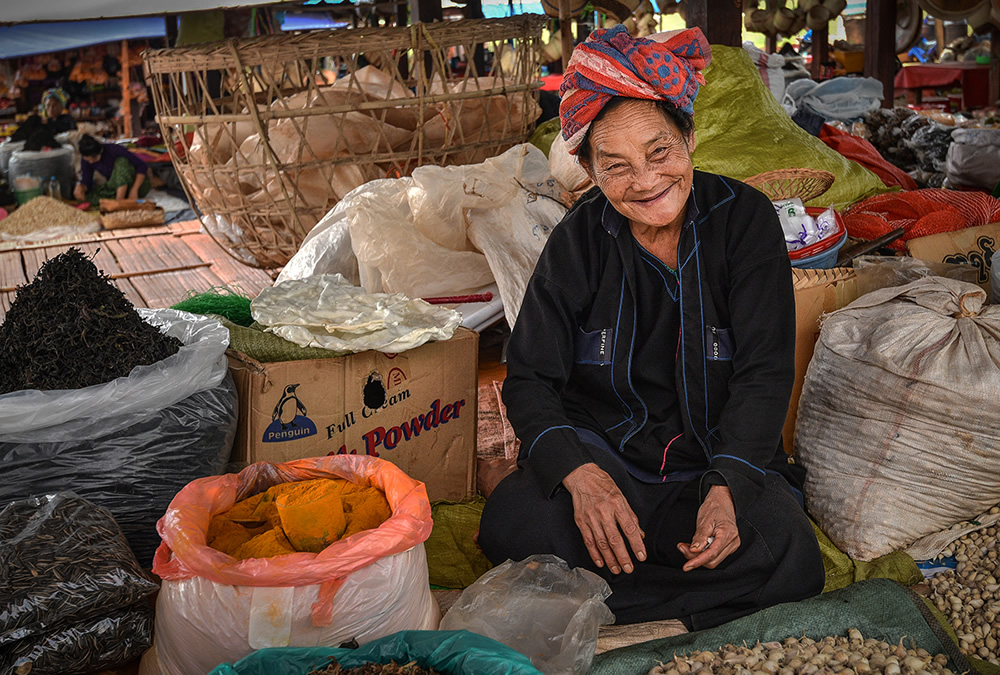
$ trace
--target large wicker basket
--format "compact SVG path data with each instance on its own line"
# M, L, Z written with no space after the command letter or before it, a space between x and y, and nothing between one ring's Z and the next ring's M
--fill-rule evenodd
M185 191L201 211L206 228L232 256L250 265L265 268L281 267L296 252L309 230L351 189L372 179L408 175L416 166L476 163L528 139L539 112L537 101L538 72L536 52L546 18L537 14L501 19L468 20L408 26L349 29L241 39L182 48L145 51L144 66L161 130ZM473 57L461 73L455 70L459 54L471 55L483 48L491 61L488 73L476 72Z

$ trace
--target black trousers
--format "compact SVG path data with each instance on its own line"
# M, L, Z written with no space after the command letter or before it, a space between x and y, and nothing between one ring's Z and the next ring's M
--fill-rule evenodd
M647 561L635 563L634 573L613 575L607 568L597 568L590 557L574 519L571 495L561 487L551 499L544 494L528 463L503 480L488 499L481 520L479 544L489 560L497 565L508 559L518 561L534 554L556 554L572 567L581 567L599 574L608 582L613 593L606 601L620 624L680 618L691 631L709 628L775 604L803 599L820 593L825 577L821 553L811 524L782 476L767 474L765 491L752 503L742 507L736 518L742 545L715 570L700 568L685 573L681 568L686 560L677 548L679 542L690 542L694 534L697 512L700 505L698 480L660 484L643 483L633 478L618 459L605 450L587 444L595 462L611 475L634 511L646 536Z

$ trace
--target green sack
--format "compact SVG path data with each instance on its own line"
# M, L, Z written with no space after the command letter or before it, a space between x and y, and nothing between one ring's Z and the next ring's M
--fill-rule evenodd
M257 651L234 664L224 663L213 669L209 675L304 675L311 671L328 666L330 657L335 657L343 668L353 668L368 663L388 664L391 660L401 665L414 661L422 668L436 670L446 675L472 673L479 675L541 675L527 657L501 643L477 634L463 631L402 631L368 643L357 649L322 647L304 647L270 648Z
M485 498L480 497L468 502L459 503L447 502L435 502L432 506L433 530L424 545L427 558L430 585L443 588L464 589L493 567L475 542L475 535L479 529L481 516L486 502Z
M825 575L824 593L846 587L855 582L872 578L882 578L891 579L907 586L918 583L924 579L923 575L913 558L904 552L897 550L868 562L855 560L839 549L816 524L812 523L823 556Z
M556 137L561 131L560 118L556 117L538 125L528 140L529 143L539 148L548 158L551 147Z
M801 129L789 116L765 85L744 49L712 44L712 62L704 73L706 83L700 90L694 105L694 115L697 146L692 156L695 168L741 180L768 171L787 168L809 168L826 170L836 176L833 185L826 193L808 204L816 206L832 206L839 211L864 198L890 191L874 173L830 148L818 138Z
M714 628L651 641L605 652L595 657L590 675L614 675L646 673L656 665L692 651L715 651L727 644L739 645L782 640L788 637L806 636L816 640L831 636L846 636L851 627L859 630L866 637L897 644L902 638L906 647L913 643L933 654L946 653L949 657L948 667L954 672L968 672L972 667L921 598L896 582L885 579L870 579L802 601L777 605Z

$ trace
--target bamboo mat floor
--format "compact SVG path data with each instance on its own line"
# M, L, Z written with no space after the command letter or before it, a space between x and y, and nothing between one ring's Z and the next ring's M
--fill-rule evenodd
M37 243L0 242L0 322L16 296L16 287L31 281L42 263L74 246L94 258L96 266L110 277L136 307L162 308L170 306L186 298L193 292L200 293L219 286L229 286L252 298L274 282L267 272L247 266L234 259L201 228L200 222L196 220L156 227L121 229L84 234Z

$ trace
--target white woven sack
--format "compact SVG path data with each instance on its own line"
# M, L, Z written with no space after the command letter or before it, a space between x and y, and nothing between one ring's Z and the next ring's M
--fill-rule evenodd
M903 286L868 293L825 319L806 377L799 405L795 437L795 455L807 471L804 493L807 510L837 546L855 559L869 561L981 512L1000 501L1000 306L985 306L986 294L979 286L941 277L927 277Z

